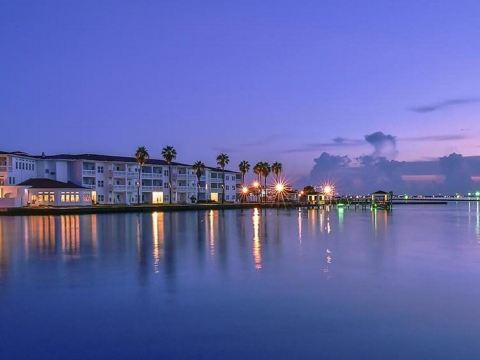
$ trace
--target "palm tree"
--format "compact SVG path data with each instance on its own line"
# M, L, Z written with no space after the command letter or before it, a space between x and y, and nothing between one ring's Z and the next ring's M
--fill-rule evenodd
M138 181L137 194L137 204L140 204L140 195L141 179L141 175L143 166L148 159L149 159L149 155L148 151L145 146L142 146L138 147L135 153L136 162L138 163L139 167L139 171L138 175L139 177Z
M254 173L257 175L257 179L259 184L260 189L261 188L261 184L262 166L262 162L258 162L253 168ZM257 202L259 202L259 196L257 192ZM261 192L261 189L260 190Z
M204 173L205 169L205 165L202 161L198 161L194 163L192 167L197 177L197 203L199 199L200 180L201 177Z
M274 162L271 166L271 169L272 171L275 175L275 181L278 182L279 178L280 175L283 169L282 163L278 162Z
M246 172L247 174L250 168L250 165L248 161L244 160L240 162L238 166L240 173L241 171L242 177L242 185L246 184L245 183L245 178Z
M271 168L268 162L262 162L261 168L261 172L264 178L264 187L265 191L264 200L266 203L267 197L267 178L271 171Z
M222 204L224 203L225 197L225 167L229 162L229 157L227 154L223 153L219 154L216 159L218 165L219 165L222 170L222 181L223 185L222 194Z
M169 170L169 202L171 205L172 201L172 194L171 173L171 165L172 161L176 159L177 153L174 147L172 146L167 146L162 149L162 155L163 159L167 162Z

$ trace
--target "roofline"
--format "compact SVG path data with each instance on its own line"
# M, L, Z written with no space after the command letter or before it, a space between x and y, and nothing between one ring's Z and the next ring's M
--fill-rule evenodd
M88 161L111 162L118 162L137 163L135 158L130 156L109 155L97 154L66 154L44 155L46 156L38 155L33 155L19 151L9 152L4 151L0 151L0 154L23 157L39 160L57 160L70 161L81 160ZM155 159L151 158L146 161L146 164L153 165L158 165L167 166L168 164L165 160L161 159ZM172 162L171 165L176 166L181 166L192 167L192 164L188 164L176 162ZM211 170L221 172L222 169L211 166L205 166L205 168ZM226 169L224 171L227 173L233 173L237 174L240 172ZM103 160L92 159L88 158L91 157L108 158ZM116 160L112 158L118 158Z

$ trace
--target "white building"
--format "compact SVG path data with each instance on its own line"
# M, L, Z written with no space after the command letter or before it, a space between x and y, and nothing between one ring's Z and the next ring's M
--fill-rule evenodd
M178 163L171 163L171 192L169 182L169 165L163 160L149 159L141 169L140 182L139 177L140 168L134 157L125 157L89 154L74 155L66 154L48 156L44 155L38 156L31 155L21 152L0 152L0 198L13 194L12 188L30 179L48 179L66 183L70 182L78 186L90 189L93 203L103 204L136 204L139 189L142 203L169 203L171 194L171 203L190 203L196 201L221 201L223 188L222 170L211 167L207 167L199 182L191 165ZM225 201L232 202L237 200L237 189L240 183L240 174L236 172L225 170Z

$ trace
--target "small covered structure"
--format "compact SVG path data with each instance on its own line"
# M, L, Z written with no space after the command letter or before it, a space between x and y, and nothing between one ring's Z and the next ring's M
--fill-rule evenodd
M326 202L327 197L326 194L319 192L314 192L316 193L311 193L307 194L307 204L312 205L324 205Z
M391 205L392 197L392 193L379 190L371 194L371 201L372 205L385 206L389 206Z
M92 205L92 190L78 185L71 182L66 183L49 179L41 178L32 178L18 185L21 187L27 192L27 205L34 206L81 206Z

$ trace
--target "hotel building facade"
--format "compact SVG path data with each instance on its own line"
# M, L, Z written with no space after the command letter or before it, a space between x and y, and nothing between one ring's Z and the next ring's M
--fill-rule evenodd
M191 164L173 163L169 166L164 160L150 159L141 168L133 157L126 157L90 154L73 155L69 154L33 156L22 152L0 152L0 205L16 202L14 206L42 204L49 205L46 201L38 202L39 195L31 185L39 182L32 182L31 179L48 179L61 184L57 187L64 190L51 197L53 205L58 205L58 196L65 200L59 205L83 205L87 199L80 197L79 202L75 201L78 197L70 197L68 202L65 194L77 191L81 188L90 189L90 203L101 204L137 204L137 195L140 187L141 203L157 204L170 202L169 170L171 169L171 203L191 203L197 201L221 201L223 190L225 193L225 202L236 202L241 180L239 172L225 170L225 189L223 189L222 169L207 166L199 182ZM68 184L72 184L70 190Z

